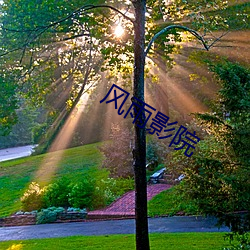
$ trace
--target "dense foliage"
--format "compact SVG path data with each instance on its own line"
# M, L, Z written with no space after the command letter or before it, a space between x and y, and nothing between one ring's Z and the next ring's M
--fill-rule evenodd
M180 172L185 174L185 178L181 187L187 198L193 199L203 213L215 215L220 218L221 222L225 222L232 230L242 232L249 228L250 194L250 181L249 177L250 157L249 145L250 131L250 101L250 71L240 65L224 61L215 63L208 62L211 70L214 71L221 85L221 89L219 92L217 103L215 104L213 113L197 114L198 122L207 133L207 137L199 143L198 152L190 159L184 159L178 152L172 160L172 164L178 164ZM172 169L173 172L177 170Z
M18 107L18 103L16 93L16 88L17 88L10 79L6 79L3 75L1 75L0 80L0 130L0 136L3 136L7 134L11 131L12 126L17 122L17 117L16 110Z
M69 2L64 0L56 1L30 1L4 0L0 6L1 10L0 68L5 71L13 73L13 84L12 89L17 89L21 96L37 106L46 104L46 109L59 111L58 114L64 111L64 116L60 117L62 123L66 120L68 113L78 102L84 91L99 83L102 70L109 70L109 74L116 77L120 74L130 82L133 69L133 43L132 39L134 34L132 21L134 14L134 10L131 1L107 1L103 0L87 1L83 2L77 0ZM163 1L147 1L147 16L146 39L148 43L153 36L163 28L172 24L181 23L206 33L210 30L230 29L235 22L226 22L230 19L238 20L240 28L244 28L248 22L247 4L239 4L239 9L232 6L228 7L227 1L178 1L169 2ZM172 42L185 39L178 30L173 29L158 38L150 51L150 56L157 52L156 57L163 58L167 65L171 64L172 59L171 55L178 46ZM116 24L121 24L126 30L126 34L119 39L113 35ZM17 122L14 116L5 117L5 127ZM59 123L47 127L53 127L53 131L48 135L53 137L53 132L57 133L63 124ZM113 9L105 7L96 8L91 5L108 5L121 11L125 15L120 15ZM235 5L234 1L229 1L229 5ZM12 104L12 109L16 110L16 106ZM10 94L4 94L6 98Z
M23 211L29 211L45 209L51 207L62 207L67 208L71 207L80 208L86 208L90 210L105 207L111 203L126 192L131 190L134 188L134 184L133 179L127 179L99 178L96 177L91 179L91 177L85 174L85 179L76 182L70 181L66 178L63 177L57 180L46 186L42 187L36 182L32 182L21 198L22 206ZM42 216L47 216L46 214Z

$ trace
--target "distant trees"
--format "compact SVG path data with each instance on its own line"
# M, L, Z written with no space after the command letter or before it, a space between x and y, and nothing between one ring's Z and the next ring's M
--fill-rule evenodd
M0 136L2 136L6 135L10 132L12 127L17 121L17 115L16 110L18 107L18 102L16 92L16 85L6 77L2 74L0 77Z

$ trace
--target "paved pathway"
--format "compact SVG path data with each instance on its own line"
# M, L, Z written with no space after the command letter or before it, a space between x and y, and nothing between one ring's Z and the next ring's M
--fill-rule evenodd
M29 156L31 155L33 148L34 150L35 145L29 145L27 146L16 147L14 148L0 149L0 162L19 158Z
M95 235L128 234L135 234L135 219L128 219L126 220L113 220L105 221L85 222L53 224L46 224L29 226L9 227L4 227L0 228L0 241L17 240L30 239L63 237L79 235L87 235L85 236ZM222 227L219 229L215 226L216 220L212 217L207 218L191 216L185 216L181 217L175 216L177 217L153 218L149 218L149 233L185 232L227 232L229 231L227 227Z
M135 214L135 191L130 191L124 195L105 209L98 210L89 212L88 215L89 218L112 217L127 216L133 217ZM148 200L152 199L154 196L165 190L170 188L171 186L172 185L164 184L157 184L153 185L149 185L147 188L147 196Z

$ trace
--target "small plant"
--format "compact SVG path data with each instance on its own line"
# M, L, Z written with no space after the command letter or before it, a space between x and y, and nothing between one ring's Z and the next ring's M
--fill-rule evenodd
M111 203L116 199L115 195L111 191L116 184L116 180L113 178L107 178L96 181L96 184L93 196L93 204L95 209L103 207L110 204Z
M21 198L22 206L23 210L26 211L38 210L42 208L43 204L43 200L44 188L41 188L38 183L34 182L32 182L29 186L28 190L27 190Z
M64 212L64 208L60 207L50 207L46 209L43 209L39 212L37 214L36 224L43 224L55 222L57 219L58 214Z
M223 250L250 250L250 240L247 233L240 234L238 233L227 233L224 238L229 240L231 246L229 247L223 248ZM238 242L235 244L233 244L234 239L235 240Z
M118 178L120 179L116 179L116 184L113 186L112 191L116 197L117 198L127 192L131 190L134 190L134 179L132 178Z
M87 211L84 207L83 209L78 208L71 207L67 208L67 213L74 212L83 213L87 213Z
M120 178L116 179L112 178L106 178L97 181L93 197L93 203L95 208L98 208L106 206L110 204L122 195L127 192L134 189L134 180L131 178Z

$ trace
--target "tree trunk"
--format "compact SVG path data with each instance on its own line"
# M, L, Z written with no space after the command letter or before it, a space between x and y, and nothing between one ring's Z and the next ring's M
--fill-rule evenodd
M146 135L145 128L141 128L137 126L139 121L144 123L145 119L145 112L141 112L141 117L135 121L135 144L133 152L134 162L135 186L135 205L136 227L136 250L149 250L148 224L147 213L147 193L146 170ZM146 4L146 0L138 0L133 2L135 9L135 16L134 29L135 33L134 42L134 82L133 95L137 98L144 102L144 78L145 56L144 50L145 44L145 20ZM136 113L138 111L136 107Z

